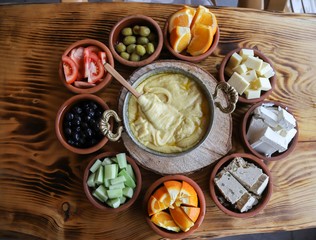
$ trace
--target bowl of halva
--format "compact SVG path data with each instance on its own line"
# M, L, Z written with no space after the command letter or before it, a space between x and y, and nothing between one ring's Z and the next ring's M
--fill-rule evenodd
M252 217L256 215L264 209L268 203L272 194L272 181L271 174L269 170L262 160L253 155L244 153L234 153L236 154L229 155L223 158L217 163L212 171L209 184L211 197L218 208L227 214L234 217L243 218Z
M129 81L132 85L142 96L137 99L129 93L119 98L123 101L123 105L121 113L125 130L129 138L134 142L136 146L150 153L160 156L178 156L189 152L198 147L207 138L211 131L213 121L216 107L228 114L234 110L238 97L236 91L225 83L220 83L214 88L208 80L214 77L193 63L182 62L182 61L167 60L165 61L158 61L143 67L137 70L130 76ZM221 106L216 100L217 91L221 89L227 96L228 101L227 106Z

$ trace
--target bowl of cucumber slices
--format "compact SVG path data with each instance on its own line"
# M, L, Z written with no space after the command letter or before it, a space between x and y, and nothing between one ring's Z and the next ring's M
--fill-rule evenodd
M110 210L114 212L117 212L125 210L133 204L139 195L141 188L141 173L135 161L124 153L110 152L104 152L92 158L89 162L84 172L83 185L85 193L90 202L96 207L103 210Z

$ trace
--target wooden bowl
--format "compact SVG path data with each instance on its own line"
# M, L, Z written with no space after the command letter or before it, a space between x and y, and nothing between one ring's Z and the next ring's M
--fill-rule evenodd
M217 30L214 36L212 45L211 46L206 52L200 55L196 56L192 56L185 52L177 53L171 46L169 41L170 37L169 30L168 32L169 24L169 20L172 15L166 20L163 31L164 37L164 44L171 54L177 58L182 60L191 62L196 63L200 62L205 59L214 52L219 42L220 34L219 26L218 25Z
M179 239L186 238L199 228L204 219L206 210L206 205L205 198L203 192L197 183L188 177L181 175L170 175L162 177L154 182L147 190L145 194L143 204L145 217L148 224L152 229L155 232L159 235L165 238L175 239ZM199 203L198 205L200 208L200 214L195 223L187 232L174 232L161 228L156 225L151 221L147 210L147 206L150 196L154 193L156 189L163 185L163 183L170 180L185 181L193 187L197 193Z
M71 107L78 103L82 101L89 100L93 101L97 103L102 107L104 111L109 110L109 108L107 104L99 97L95 95L89 94L79 94L72 97L65 101L65 102L60 108L57 114L55 124L55 129L57 137L61 144L67 149L75 153L80 154L87 154L92 153L98 150L104 146L108 141L108 138L104 136L97 144L88 148L81 148L75 147L69 144L68 143L65 136L63 128L63 124L65 116L65 114L69 111Z
M95 93L99 91L109 84L111 84L110 83L112 79L112 75L108 73L106 73L104 79L99 83L96 86L88 88L81 88L77 87L72 84L68 84L65 79L62 61L60 61L59 68L59 75L60 79L65 86L66 88L75 93ZM113 57L110 51L107 46L106 46L102 43L96 40L90 39L85 39L76 42L72 44L64 51L63 55L68 55L71 51L73 49L78 47L82 47L95 46L99 48L104 52L106 53L107 61L113 68L114 66L114 62Z
M255 103L262 101L268 97L271 93L275 87L276 81L276 73L274 76L270 77L270 79L271 89L262 93L261 94L260 98L251 99L247 99L244 95L239 95L239 97L238 101L242 103L252 104ZM233 50L226 55L222 61L220 65L219 72L218 71L220 81L221 81L225 82L229 80L229 77L226 76L224 72L226 66L230 58L236 51L238 54L241 49L250 49L248 48L238 48L234 50ZM270 59L257 49L253 48L252 50L254 50L254 55L258 57L264 61L270 64L274 71L275 73L275 70L272 63Z
M272 177L268 167L264 164L262 160L250 154L242 153L234 153L236 154L229 155L223 158L217 163L212 171L209 184L210 190L210 194L212 199L218 208L225 213L231 216L239 218L245 218L252 217L256 215L264 209L268 203L272 194L273 184ZM244 158L247 162L252 163L261 168L264 173L269 177L269 182L266 188L262 194L262 196L258 204L251 209L247 212L241 213L237 210L235 211L226 207L219 201L218 197L220 194L215 185L214 179L218 172L230 163L235 157L240 157Z
M90 169L97 159L100 159L108 157L117 156L115 155L119 152L105 152L93 157L92 157L84 171L83 181L83 185L84 191L87 197L92 204L93 205L99 209L104 210L115 213L123 211L128 209L135 201L138 197L141 189L142 184L142 180L141 173L137 165L133 159L131 157L127 156L126 157L127 162L132 165L136 179L136 188L134 189L134 193L131 199L128 200L117 208L113 208L109 206L105 203L103 203L95 198L92 194L92 189L87 185L87 181L90 174Z
M109 47L115 59L122 64L131 67L140 67L148 64L152 62L158 58L162 49L163 43L163 36L162 31L157 22L151 18L147 16L143 15L132 15L122 19L114 25L110 33L109 38ZM134 25L147 26L156 34L158 39L156 47L154 52L147 58L143 60L136 62L130 61L123 58L116 52L115 47L122 39L121 30L126 27L133 27Z
M291 141L288 146L287 150L281 153L276 152L270 157L268 157L258 152L254 149L251 146L247 138L247 132L253 113L255 109L263 104L268 104L266 103L274 104L276 107L279 106L281 107L294 116L294 115L288 108L288 107L283 104L279 102L271 101L263 101L251 106L246 113L243 118L241 130L241 136L244 144L249 151L256 156L261 159L263 159L269 161L273 161L282 159L286 157L293 151L297 144L298 140L299 132L297 122L296 120L296 125L295 130L296 128L297 132L295 136Z

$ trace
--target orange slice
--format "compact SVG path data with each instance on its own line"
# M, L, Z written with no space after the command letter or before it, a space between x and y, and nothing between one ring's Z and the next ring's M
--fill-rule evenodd
M162 187L158 188L152 196L155 198L164 205L164 206L169 207L171 202L171 198L168 192L166 187L164 186L160 186Z
M200 212L200 208L198 207L193 207L181 206L182 209L193 222L197 222L196 221L199 216Z
M173 209L169 209L171 215L175 223L179 226L182 231L187 232L193 225L194 227L194 223L180 207L176 207Z
M158 226L166 229L171 231L178 232L180 231L180 227L176 224L170 214L162 211L155 214L151 217L151 221Z
M203 24L197 23L194 27L192 31L192 39L188 47L187 48L187 52L193 56L197 56L202 54L206 52L210 47L212 45L213 39L213 31L212 27Z
M170 43L172 48L178 53L179 53L186 49L188 46L190 42L191 38L191 33L190 28L177 26L171 31L170 36Z
M182 185L182 183L178 181L166 181L165 183L164 181L164 186L165 186L170 196L171 200L170 206L171 205L176 201L176 200L180 192Z
M188 196L196 196L197 194L194 188L188 183L184 181L183 180L182 185L180 192L180 198Z
M197 9L194 17L191 24L191 29L192 31L196 24L203 24L212 27L212 31L213 35L214 35L217 29L217 20L215 16L215 15L206 8L205 7L200 5Z
M149 215L150 216L167 208L169 207L163 204L163 203L159 201L153 196L151 196L148 202L147 210Z
M185 7L175 13L170 17L168 30L170 34L174 28L179 26L184 27L190 27L196 10L193 8L186 6Z
M187 206L197 207L198 205L198 199L197 195L193 196L189 196L178 198L175 203L176 206L184 205Z

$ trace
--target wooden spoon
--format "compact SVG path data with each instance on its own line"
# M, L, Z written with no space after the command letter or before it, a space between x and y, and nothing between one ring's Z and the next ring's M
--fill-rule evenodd
M141 95L136 89L135 89L121 76L110 64L106 63L107 64L104 64L105 69L117 80L129 91L138 99Z

